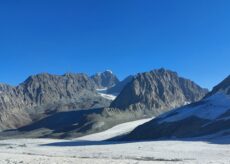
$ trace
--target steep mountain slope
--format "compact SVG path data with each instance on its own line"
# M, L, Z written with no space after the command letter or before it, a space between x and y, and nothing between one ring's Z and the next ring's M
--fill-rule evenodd
M107 91L107 94L119 95L126 85L131 82L134 78L134 76L131 76L131 75L125 78L125 79L121 81L111 88L110 87Z
M207 92L207 90L200 87L193 82L189 80L180 77L174 72L164 69L160 69L149 72L138 74L122 91L115 101L113 101L110 107L115 108L126 110L143 110L149 112L154 115L158 115L164 112L183 105L187 103L194 102L199 100L204 97Z
M102 73L98 73L92 76L91 77L91 78L95 83L98 89L106 88L110 88L117 84L119 81L117 77L111 72L113 71L107 70L106 71Z
M26 81L16 87L12 87L3 90L0 94L0 129L16 128L27 124L42 117L48 113L56 112L64 110L85 109L96 107L103 107L109 105L109 101L104 99L96 93L96 87L94 83L87 75L83 74L66 74L62 76L47 74L40 74L33 76L29 77Z
M213 95L219 92L226 93L224 94L230 95L230 76L228 76L228 77L224 79L221 83L214 87L213 89L207 96Z
M200 101L169 112L164 114L149 122L138 127L134 131L124 138L126 140L148 140L152 139L173 138L184 138L197 137L209 135L225 135L230 134L230 98L229 94L228 89L230 85L229 78L227 78L213 89L206 98Z

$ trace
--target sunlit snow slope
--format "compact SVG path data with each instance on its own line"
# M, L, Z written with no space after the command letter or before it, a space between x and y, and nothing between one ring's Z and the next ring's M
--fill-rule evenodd
M225 131L230 131L230 96L223 93L217 93L200 101L171 111L164 114L138 127L127 136L126 135L125 139L130 140L141 140L158 139L181 138L185 138L198 137L210 135L218 133ZM222 135L228 135L227 133Z
M141 119L143 120L139 120L125 123L114 126L114 127L103 132L97 133L90 135L79 138L77 139L79 140L96 141L101 141L109 139L120 136L126 134L130 132L138 126L147 122L151 120L152 119Z

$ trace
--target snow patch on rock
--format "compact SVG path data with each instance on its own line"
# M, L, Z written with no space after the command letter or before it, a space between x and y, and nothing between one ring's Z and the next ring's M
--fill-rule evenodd
M109 100L113 100L112 101L116 99L117 96L112 94L107 94L107 88L103 88L101 89L97 89L98 94L104 98Z

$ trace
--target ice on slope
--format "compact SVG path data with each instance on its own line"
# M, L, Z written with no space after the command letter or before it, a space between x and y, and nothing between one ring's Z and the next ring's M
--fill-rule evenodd
M116 98L117 97L111 94L98 93L101 94L99 95L106 99L111 100L115 100Z
M125 123L114 126L114 127L103 132L97 133L90 135L79 138L77 139L79 140L96 141L101 141L105 140L122 135L126 134L130 132L136 128L138 126L147 122L151 120L152 119L141 119L143 120L139 120Z
M224 94L225 93L218 93L201 101L200 104L195 106L193 105L186 106L172 111L161 116L160 117L161 121L158 123L169 122L173 122L182 120L192 116L196 116L196 117L209 120L213 120L217 118L226 112L230 109L230 98L229 96Z

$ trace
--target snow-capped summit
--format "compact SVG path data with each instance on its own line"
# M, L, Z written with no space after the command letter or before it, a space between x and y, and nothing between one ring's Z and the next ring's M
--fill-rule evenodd
M114 73L110 70L108 69L104 72L107 72L111 74L112 74Z

